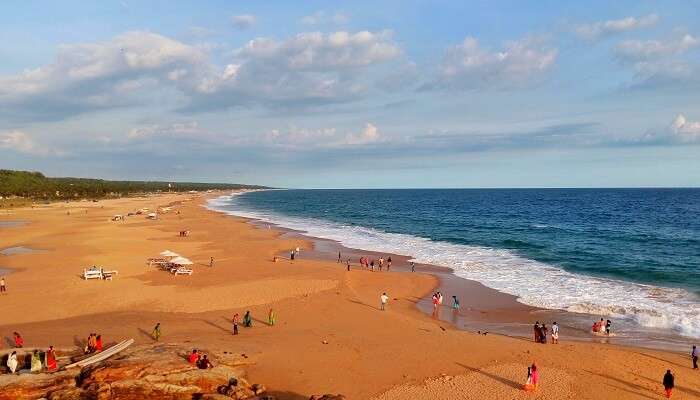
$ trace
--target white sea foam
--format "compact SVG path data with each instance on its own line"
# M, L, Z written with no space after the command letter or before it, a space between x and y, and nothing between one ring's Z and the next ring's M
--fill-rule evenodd
M455 274L466 279L474 280L494 289L517 296L520 302L537 307L570 311L611 317L632 322L647 328L671 329L684 336L700 338L700 298L684 289L659 287L571 273L551 265L521 257L507 250L447 243L404 234L388 233L365 227L340 224L318 219L301 218L245 209L236 204L234 196L225 196L209 201L210 208L230 214L260 220L303 232L311 236L338 241L346 247L411 256L416 262L451 267Z

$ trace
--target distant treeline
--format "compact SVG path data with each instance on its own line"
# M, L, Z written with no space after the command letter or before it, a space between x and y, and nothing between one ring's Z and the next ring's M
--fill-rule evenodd
M7 198L12 196L27 198L52 200L74 198L91 198L116 197L139 193L175 191L179 192L188 191L246 189L260 189L266 187L250 185L217 183L162 182L158 181L114 181L97 179L75 178L55 178L47 177L39 172L4 170L0 169L0 196Z

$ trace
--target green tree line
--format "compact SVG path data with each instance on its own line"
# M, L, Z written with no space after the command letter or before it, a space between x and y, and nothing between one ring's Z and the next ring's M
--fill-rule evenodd
M0 169L0 195L6 198L14 196L26 198L52 200L74 198L98 198L123 196L132 194L163 191L187 191L247 189L260 189L266 187L251 185L220 183L168 182L154 181L116 181L97 179L63 177L59 178L47 177L39 172L8 170Z

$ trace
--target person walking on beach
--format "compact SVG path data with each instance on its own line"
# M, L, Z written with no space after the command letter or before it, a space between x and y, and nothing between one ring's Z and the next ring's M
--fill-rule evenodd
M375 266L374 260L371 260L370 263L370 268L373 273L374 270L374 264Z
M534 333L534 341L537 343L541 342L540 341L540 324L537 320L533 327Z
M155 326L151 334L152 338L156 341L159 341L161 334L160 322L158 322Z
M341 259L341 253L339 250L338 257L338 261L336 262L340 263L342 262Z
M212 257L210 257L210 261L209 266L210 268L213 267L214 262L214 258Z
M693 369L697 370L698 368L698 364L697 364L699 352L695 345L693 345L692 348L691 356L693 363Z
M436 311L438 307L439 304L438 295L436 292L432 297L432 301L434 309L434 311Z
M662 381L665 391L665 395L668 399L672 396L672 392L674 387L674 377L670 370L671 369L668 369L665 374L663 378L663 383Z
M415 272L415 263L413 262L411 262L411 272Z
M392 262L392 261L391 257L388 257L387 262L387 271L390 271L391 266Z
M5 279L4 277L0 277L0 293L6 293L6 284Z
M457 311L460 309L460 305L459 300L458 300L456 295L453 295L452 297L453 301L452 302L452 306L453 310Z
M346 262L347 267L347 271L350 271L350 258L348 258Z
M239 313L235 313L232 319L233 329L233 335L238 335Z
M290 253L290 260L293 262L295 258L295 252L292 250Z
M385 307L387 303L389 298L385 292L380 296L381 308L382 309L380 310L385 311Z
M383 267L384 261L383 257L380 257L378 264L379 267L379 271L382 271Z
M275 324L275 314L273 309L271 307L268 314L268 323L270 326L274 326Z
M252 327L252 319L249 309L245 314L243 318L243 321L244 327Z
M558 344L559 331L559 327L557 323L558 322L554 322L552 326L551 334L552 344Z

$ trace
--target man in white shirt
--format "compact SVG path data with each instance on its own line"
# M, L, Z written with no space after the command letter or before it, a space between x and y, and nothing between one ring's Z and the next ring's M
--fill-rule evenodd
M381 306L381 310L384 311L389 298L386 293L384 293L380 296Z

